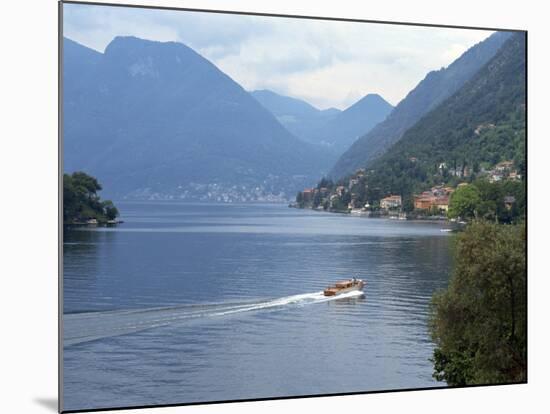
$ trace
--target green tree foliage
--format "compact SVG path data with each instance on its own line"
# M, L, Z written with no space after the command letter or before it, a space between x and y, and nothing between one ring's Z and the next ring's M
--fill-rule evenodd
M313 208L316 208L321 204L322 200L321 196L319 192L316 192L314 195L312 204Z
M513 225L500 225L476 220L462 233L458 235L454 249L455 257L454 271L448 289L433 296L430 324L431 335L436 345L433 356L435 378L452 386L497 383L522 382L526 380L526 323L526 229L524 223Z
M344 212L348 211L348 204L341 199L342 198L338 198L332 201L332 211L340 212Z
M402 198L403 202L403 204L402 208L404 212L412 212L414 209L414 201L412 196L407 196Z
M526 191L525 182L513 181L501 181L494 183L490 183L485 180L477 180L473 183L479 190L482 200L478 208L478 213L479 217L487 220L503 223L512 223L525 218L526 212ZM511 198L511 203L505 202Z
M324 177L320 180L320 181L317 186L317 190L318 189L324 188L331 189L335 186L334 185L333 181Z
M103 203L104 214L108 220L114 220L119 214L119 212L117 208L116 208L111 200L105 200Z
M509 223L516 222L525 218L526 210L526 193L525 182L515 181L502 181L491 183L483 179L478 179L471 184L466 186L460 187L451 195L448 216L454 218L460 217L464 219L478 218L503 223Z
M100 223L115 219L120 213L111 200L102 201L97 193L102 188L97 179L81 171L63 175L63 220L65 224L85 222L90 219L95 219Z
M470 185L460 187L451 195L450 200L448 215L451 218L455 218L459 217L469 219L477 217L477 209L481 202L481 197L480 192L476 186Z

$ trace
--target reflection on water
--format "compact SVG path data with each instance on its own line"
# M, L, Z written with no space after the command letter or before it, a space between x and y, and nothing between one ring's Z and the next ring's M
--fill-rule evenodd
M64 296L65 322L64 381L65 409L254 398L432 386L431 346L427 331L428 304L433 292L448 283L450 235L439 230L444 224L420 223L361 218L297 210L274 205L202 205L179 203L118 203L126 223L118 227L74 230L65 233L64 258ZM321 290L338 279L357 276L368 280L364 295L325 301Z

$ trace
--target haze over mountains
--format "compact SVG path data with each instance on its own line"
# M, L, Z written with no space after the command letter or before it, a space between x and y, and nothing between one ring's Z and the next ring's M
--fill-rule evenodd
M458 90L495 55L510 33L499 32L471 48L447 68L432 72L394 108L379 95L368 94L344 111L335 109L319 110L305 101L280 95L268 90L248 92L209 61L182 43L149 41L131 37L117 37L100 53L64 38L63 69L64 169L68 172L82 170L97 177L110 197L167 198L219 201L283 201L293 198L297 191L313 184L332 169L332 177L345 175L367 165L386 151L425 115Z
M336 178L349 174L360 168L368 166L370 162L381 155L400 139L407 129L411 127L427 113L455 92L495 55L501 46L510 36L510 32L496 32L485 40L472 47L446 68L431 72L400 102L386 119L356 141L339 159L330 172L330 176Z
M316 132L324 125L336 117L341 111L335 108L331 108L324 110L320 110L312 105L302 100L278 94L269 90L256 90L249 93L278 119L278 121L296 136L308 142L315 144L323 144L318 138Z
M283 125L296 136L308 142L324 146L331 150L334 154L339 155L344 151L360 136L370 131L375 125L384 120L391 111L393 107L380 96L376 94L368 94L343 111L333 108L325 110L320 110L301 100L280 95L268 90L251 91L251 93L260 103L276 116Z
M318 131L318 136L325 142L326 142L338 152L340 153L346 150L360 136L366 134L376 125L385 119L394 107L377 94L368 94L351 106L342 112Z
M207 60L181 43L148 41L132 37L116 37L101 54L64 38L64 171L83 170L97 177L108 193L118 196L199 198L226 201L285 199L326 171L329 166L329 154L320 148L299 140L281 125L276 118L238 84Z

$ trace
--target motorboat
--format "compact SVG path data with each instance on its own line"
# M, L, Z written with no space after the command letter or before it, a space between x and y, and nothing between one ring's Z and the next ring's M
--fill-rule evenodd
M324 296L334 296L353 291L362 291L366 283L366 282L361 279L353 278L352 279L337 281L335 284L328 287L323 291Z

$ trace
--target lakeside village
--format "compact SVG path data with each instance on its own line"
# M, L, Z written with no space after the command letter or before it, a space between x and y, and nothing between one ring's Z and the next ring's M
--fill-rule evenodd
M364 198L368 187L368 176L365 169L359 169L351 176L335 184L329 180L323 179L316 188L307 188L297 194L296 201L288 207L301 208L340 213L347 213L360 216L383 217L398 219L414 219L447 220L452 194L459 188L471 185L467 181L471 176L470 170L466 169L458 170L452 175L465 179L454 187L446 185L437 185L419 194L413 194L412 197L405 198L400 194L389 194L378 200L368 200ZM514 165L514 161L503 161L495 165L493 169L481 171L481 176L490 183L506 181L520 181L521 177ZM516 202L516 196L506 194L503 198L503 207L507 210L511 210ZM443 162L438 168L442 169L447 167Z

